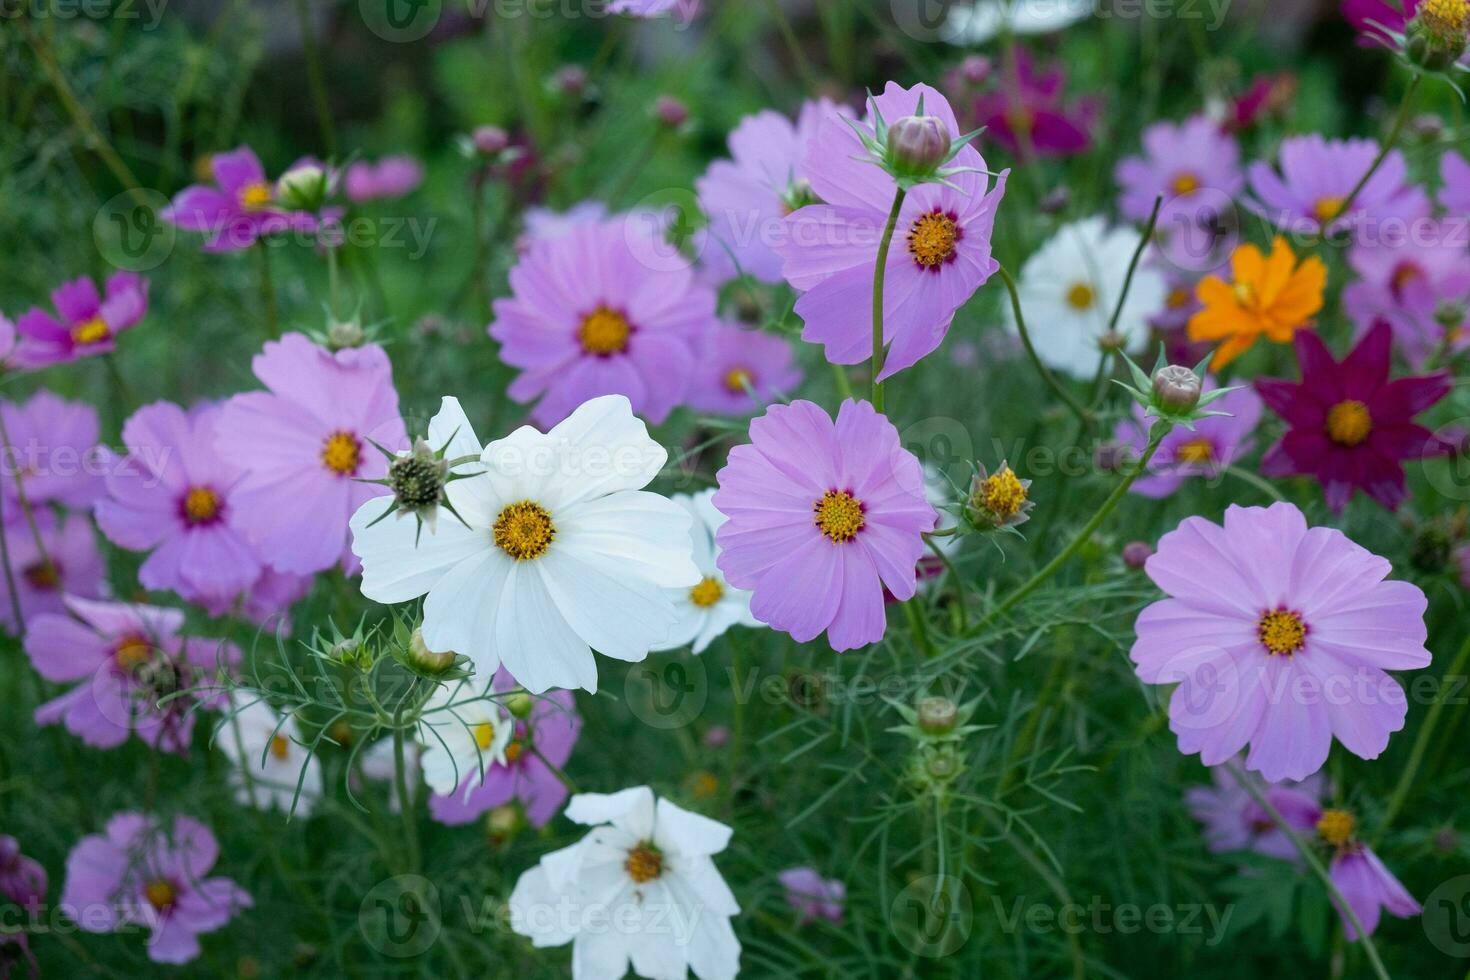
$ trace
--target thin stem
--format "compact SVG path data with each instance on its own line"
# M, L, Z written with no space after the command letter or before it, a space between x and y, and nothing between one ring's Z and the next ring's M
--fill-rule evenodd
M879 379L884 363L883 292L886 263L898 216L907 193L904 188L898 187L879 246L874 275L872 317L873 342L871 361L871 373L872 377L871 400L874 407L880 413L884 411L883 387Z
M1337 211L1337 215L1344 216L1348 215L1355 200L1395 146L1409 117L1413 101L1422 77L1416 74L1408 85L1388 137L1381 147L1372 163L1345 198ZM1317 234L1316 243L1326 240L1328 222L1324 222L1323 226Z
M265 326L268 339L278 339L279 333L275 296L268 247L261 239L256 246L260 259L260 273L259 286L265 313Z
M1452 677L1463 674L1470 659L1470 636L1466 637L1439 687L1435 698L1418 732L1408 761L1389 800L1377 833L1381 835L1402 808L1414 783L1428 747L1444 709L1450 688L1447 682Z
M324 147L329 157L336 156L336 139L321 64L320 51L311 21L307 0L297 0L297 10L307 65L308 81Z
M1224 468L1223 472L1251 485L1278 502L1286 502L1286 497L1273 484L1256 474L1237 466L1231 465Z
M1137 268L1143 254L1151 240L1155 230L1163 198L1159 194L1155 199L1149 218L1145 225L1140 241L1132 256L1122 287L1109 323L1109 332L1115 332Z
M831 364L835 384L842 399L847 400L854 398L854 393L844 365Z
M9 547L8 535L5 530L6 526L3 513L3 492L0 492L0 564L3 564L3 571L8 592L13 617L18 637L25 634L25 620L18 593Z
M1013 607L1043 584L1062 567L1102 524L1121 501L1137 478L1143 473L1163 438L1173 426L1159 420L1154 427L1154 433L1145 451L1137 464L1117 486L1089 521L1068 546L1023 584L990 610L977 625L983 627Z
M1382 980L1390 979L1368 932L1334 883L1316 851L1299 836L1255 783L1251 780L1233 763L1228 762L1224 765L1238 783L1268 815L1293 844L1312 870L1322 882L1337 908L1351 924L1359 937L1376 975Z
M417 837L416 815L406 776L404 741L403 714L410 696L406 694L395 709L394 720L393 741L395 770L394 778L409 859L409 872L416 872L419 867L419 853Z
M1072 412L1085 427L1090 427L1091 422L1090 413L1058 380L1039 358L1029 334L1022 311L1017 286L1013 278L1003 266L999 266L997 271L1008 292L1018 332L1024 348L1029 358L1044 382L1058 395Z
M557 779L569 793L576 795L579 791L576 784L561 768L550 761L535 745L531 743L530 747L533 754Z
M800 75L804 89L809 93L816 92L816 78L806 58L790 22L782 9L780 0L767 0L767 5L771 15Z

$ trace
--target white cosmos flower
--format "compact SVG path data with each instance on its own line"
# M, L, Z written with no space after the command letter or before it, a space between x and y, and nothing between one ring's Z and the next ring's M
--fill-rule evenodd
M710 856L725 849L733 832L728 826L658 799L646 785L611 794L574 795L564 813L569 819L595 828L575 845L545 855L539 864L522 874L510 898L512 929L542 948L573 943L572 972L573 980L620 980L630 967L638 976L675 980L691 971L700 980L726 980L738 975L740 947L729 920L741 910Z
M554 688L597 690L597 666L590 648L623 661L638 662L667 638L679 616L666 590L693 587L701 579L691 557L689 512L661 496L643 490L668 459L620 394L589 400L545 435L528 425L481 449L457 399L447 397L430 427L430 444L437 447L453 432L450 457L480 454L482 472L447 484L447 497L465 523L445 514L417 543L415 522L384 521L369 527L384 511L383 501L369 501L352 517L353 551L363 562L362 594L380 603L404 602L426 595L422 636L431 649L468 655L481 678L490 678L502 663L531 694Z
M505 752L514 730L514 723L509 713L497 703L476 693L467 681L441 685L426 702L420 722L418 740L424 745L421 761L425 782L436 795L449 796L462 786L466 797L483 783L484 774L494 764L506 764Z
M712 641L734 625L763 626L750 612L751 593L730 587L716 565L715 533L726 518L710 501L716 491L712 488L695 495L676 494L671 499L689 512L694 521L691 531L694 562L702 578L694 587L669 590L680 617L668 639L656 649L674 649L692 643L692 653L701 654Z
M1098 340L1106 333L1133 256L1142 238L1138 231L1125 227L1109 229L1103 217L1091 217L1062 227L1023 265L1018 291L1029 334L1041 362L1077 378L1092 378L1103 359ZM1168 289L1161 272L1141 262L1134 275L1116 327L1128 351L1136 352L1148 336L1147 318L1163 306ZM1010 303L1002 304L1010 329L1016 328Z
M1004 32L1013 35L1027 35L1059 31L1091 15L1095 6L1095 0L977 0L970 4L957 5L951 8L943 30L944 39L954 45L979 44Z
M297 742L294 721L288 716L284 717L261 699L250 704L222 722L216 736L236 767L230 777L238 803L265 809L278 809L291 814L293 796L296 800L294 814L308 816L323 791L323 777L319 760L303 745ZM297 797L298 780L301 791Z

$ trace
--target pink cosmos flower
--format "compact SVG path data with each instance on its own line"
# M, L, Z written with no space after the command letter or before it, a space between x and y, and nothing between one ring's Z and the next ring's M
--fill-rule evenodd
M1279 150L1280 174L1267 163L1258 160L1247 169L1253 198L1244 200L1247 207L1281 229L1303 235L1342 230L1369 221L1383 223L1389 220L1406 225L1429 215L1430 201L1422 188L1408 183L1407 165L1401 152L1393 149L1357 195L1349 202L1352 190L1377 157L1380 146L1372 139L1327 140L1317 133L1283 139ZM1351 206L1351 213L1343 214L1343 208Z
M1014 156L1065 157L1080 154L1089 149L1098 106L1095 100L1084 100L1069 106L1063 102L1064 74L1058 65L1039 72L1025 48L1016 45L1008 53L1002 69L994 75L995 89L976 100L973 111L975 128L984 127L983 139L995 141Z
M735 447L718 475L714 506L730 518L717 530L718 566L731 586L753 592L751 611L757 618L805 643L826 630L831 647L839 652L879 641L885 632L884 587L902 601L916 593L916 564L925 550L922 533L933 530L939 516L926 499L924 476L918 460L901 446L896 428L867 402L844 401L835 422L818 406L806 400L775 406L750 424L751 444Z
M1149 465L1149 472L1135 481L1130 491L1147 497L1160 498L1172 495L1191 477L1214 479L1251 448L1251 437L1263 412L1260 398L1248 388L1240 388L1225 395L1210 406L1210 410L1228 413L1224 416L1208 417L1196 422L1193 431L1179 425L1165 436ZM1142 406L1135 405L1132 415L1118 424L1114 437L1119 444L1131 447L1136 455L1141 455L1147 445L1151 422L1145 418ZM1208 391L1218 386L1207 376L1203 390Z
M73 514L60 521L48 510L38 511L35 516L40 539L40 548L29 526L10 501L5 516L6 522L0 529L8 546L21 613L27 624L37 616L63 610L63 596L99 597L104 590L105 566L98 549L91 522L82 514ZM0 576L0 620L12 635L20 635L20 625L15 622L8 584L4 576Z
M1365 45L1392 45L1391 41L1384 33L1385 29L1400 33L1404 32L1409 21L1417 11L1419 0L1342 0L1341 9L1343 15L1359 33L1359 43Z
M253 373L269 390L235 395L223 405L215 430L215 452L238 463L243 473L231 496L236 524L270 567L282 572L306 576L340 563L352 573L358 568L349 548L348 518L365 502L384 493L383 487L362 482L384 476L387 461L372 442L394 452L408 447L389 360L383 349L376 344L330 352L295 333L268 343L252 362Z
M19 842L12 836L0 834L0 895L22 908L35 909L45 901L48 888L48 876L43 866L37 860L21 854Z
M204 404L188 412L166 401L139 408L124 424L122 436L129 455L107 475L108 497L97 504L95 516L104 534L120 548L153 552L139 569L139 581L146 589L173 590L190 602L228 604L258 579L262 566L244 534L235 497L243 472L231 459L217 453L215 435L220 416L220 407ZM288 496L276 501L281 511L293 510L297 503ZM283 500L293 500L290 508L279 506Z
M384 157L376 163L359 161L347 166L344 181L345 196L350 200L356 202L398 198L409 194L421 184L424 176L423 166L414 158L406 155Z
M828 99L810 100L802 104L795 123L780 113L767 109L746 117L730 132L728 143L731 159L715 161L695 183L702 209L710 217L709 236L701 255L713 281L722 283L742 272L768 284L781 281L782 261L773 246L783 235L782 218L811 200L812 191L806 170L806 149L816 137L820 123L828 115L844 112Z
M711 322L697 351L697 361L686 398L689 407L697 411L739 416L752 414L758 407L747 389L747 384L762 402L774 401L795 390L801 384L802 372L795 364L791 345L784 338L729 321Z
M1450 393L1452 380L1446 372L1389 380L1392 332L1386 323L1374 325L1341 363L1337 361L1314 330L1297 331L1295 343L1302 374L1300 383L1262 377L1254 384L1263 401L1291 427L1261 460L1261 472L1267 476L1314 475L1323 485L1328 505L1339 514L1358 488L1389 510L1395 510L1408 494L1402 460L1432 457L1449 451L1450 445L1413 419Z
M655 424L662 422L682 397L694 364L694 345L715 317L714 292L695 284L692 270L631 219L575 225L558 239L537 242L510 272L511 297L495 301L489 334L501 344L501 359L522 371L509 388L510 398L523 404L540 399L531 414L537 424L547 429L566 418L580 404L599 395L622 394L630 400L634 412Z
M66 597L66 615L52 613L35 617L25 637L25 650L35 668L46 680L61 683L80 681L73 689L36 709L35 720L39 726L61 722L83 742L103 749L123 744L131 731L149 746L184 755L190 743L198 705L215 706L219 697L207 690L212 675L231 668L238 658L238 650L217 641L179 637L185 619L179 610ZM183 697L169 697L181 691L193 692Z
M1349 252L1348 261L1358 278L1344 288L1341 303L1357 327L1360 337L1378 323L1387 323L1410 362L1421 364L1435 352L1460 349L1470 342L1470 254L1464 234L1452 231L1451 222L1436 222L1420 228L1421 234L1398 237L1373 245L1358 243Z
M17 372L27 370L31 365L30 339L19 336L15 323L0 312L0 372Z
M205 878L220 856L216 838L202 823L184 815L175 816L171 829L159 825L142 813L118 813L108 821L105 834L84 836L69 853L61 907L85 931L107 934L142 925L149 929L148 956L153 962L179 964L190 962L200 954L199 934L218 930L240 911L253 906L253 899L231 879L221 877Z
M1301 860L1298 850L1282 829L1223 765L1210 768L1213 785L1190 787L1184 797L1192 816L1202 824L1207 847L1213 853L1251 851L1295 863ZM1252 773L1245 773L1245 778L1255 780L1258 788L1295 832L1311 835L1320 814L1326 781L1318 774L1301 782L1285 781L1275 784L1268 783Z
M86 403L69 401L42 389L22 405L0 401L0 409L10 441L9 450L0 461L0 492L7 494L6 507L18 507L14 476L18 469L27 500L33 505L56 503L75 508L88 508L104 493L103 471L109 457L99 443L99 424L96 410Z
M205 252L237 251L250 247L258 238L288 231L313 232L321 225L318 217L307 212L286 210L277 202L277 188L267 178L258 157L248 146L242 146L234 150L214 155L209 161L216 186L192 185L184 189L161 214L164 219L184 230L204 233L208 236L203 246Z
M1141 222L1147 220L1157 196L1172 204L1176 198L1188 198L1202 191L1213 191L1233 198L1244 188L1244 177L1239 164L1239 148L1234 138L1221 130L1217 123L1203 116L1194 116L1182 123L1159 122L1148 127L1143 134L1144 155L1125 157L1115 168L1115 178L1121 189L1119 209L1124 217ZM1167 229L1170 225L1161 219L1159 227Z
M1441 157L1440 164L1441 186L1438 199L1440 204L1449 215L1462 218L1470 217L1470 163L1458 153L1447 152Z
M121 271L113 274L106 282L105 295L100 295L92 280L84 276L59 285L51 294L56 315L35 306L19 317L16 326L23 340L20 352L22 364L31 367L44 367L114 350L118 334L136 325L147 312L147 280L131 272Z
M820 120L815 138L808 141L805 168L817 197L825 203L803 207L786 218L786 235L776 249L784 260L783 275L802 294L794 310L804 321L803 339L824 345L828 361L847 365L868 359L872 351L872 296L878 247L896 191L893 178L868 159L861 142L839 112L832 109ZM988 194L986 174L967 172L949 178L954 187L925 183L909 192L899 215L884 275L884 338L890 349L880 379L888 378L936 349L945 338L955 313L999 267L991 254L991 238L996 212L1004 192L1007 170ZM961 135L949 103L934 89L923 84L906 90L892 81L875 102L888 123L915 113L922 96L925 114L941 119L952 139ZM953 161L953 166L986 169L980 154L967 145Z
M515 721L515 732L505 750L506 764L493 763L486 767L482 783L467 794L459 787L446 796L432 795L428 806L435 821L451 826L467 824L491 809L517 800L523 807L528 824L536 829L544 826L560 811L570 792L548 765L564 767L580 734L581 722L572 692L557 689L536 700L528 719ZM503 667L496 672L492 687L497 692L511 691L520 685ZM465 774L465 782L480 778L477 772Z
M814 867L794 867L778 873L778 879L784 889L787 903L797 914L799 924L805 924L821 918L838 925L843 921L845 897L845 884L839 879L824 880Z
M289 636L293 629L289 613L290 607L305 597L310 591L314 582L314 577L279 572L268 566L264 566L259 577L246 591L243 597L224 604L205 602L204 607L213 617L237 612L240 617L262 628L264 634L273 637L277 635Z
M1199 753L1205 765L1224 763L1249 744L1246 766L1270 781L1307 778L1324 764L1334 737L1360 758L1376 758L1405 721L1406 697L1386 671L1427 667L1424 593L1411 583L1385 580L1392 566L1330 527L1309 528L1299 508L1280 502L1268 508L1229 506L1223 526L1192 516L1159 540L1157 553L1146 562L1146 574L1170 596L1143 609L1136 623L1137 638L1130 655L1145 683L1177 684L1169 705L1170 725L1184 754Z
M1371 849L1364 844L1356 843L1338 850L1329 867L1329 876L1368 934L1375 932L1384 909L1394 916L1408 918L1422 914L1421 906ZM1348 941L1357 941L1360 937L1346 915L1342 915L1344 934Z
M584 224L600 223L608 218L608 210L603 202L595 200L584 200L563 211L557 211L544 207L529 207L523 215L523 233L517 243L517 251L524 254L535 242L555 240L563 237L574 228Z
M1155 266L1163 273L1168 290L1163 307L1149 318L1149 323L1155 330L1166 333L1183 331L1191 317L1204 307L1197 297L1196 292L1200 276L1183 271L1160 254L1154 252ZM1171 353L1169 357L1170 363L1197 363L1199 359L1175 359Z

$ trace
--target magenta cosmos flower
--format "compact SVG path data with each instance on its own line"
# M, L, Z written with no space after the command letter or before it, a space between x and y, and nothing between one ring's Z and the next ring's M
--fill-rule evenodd
M1342 14L1360 34L1359 44L1392 46L1392 40L1385 34L1385 30L1403 33L1409 21L1416 13L1420 0L1342 0L1341 7Z
M262 566L242 529L235 494L243 473L238 465L217 453L215 436L221 408L206 404L188 412L166 401L140 408L124 425L122 435L128 454L107 476L108 497L98 502L95 514L102 531L113 543L128 550L153 552L139 569L139 582L148 589L173 590L189 601L210 604L228 603L258 579Z
M1470 217L1470 163L1458 153L1446 152L1440 159L1441 186L1438 200L1443 209L1452 216L1463 218Z
M45 901L48 888L48 876L43 866L34 859L22 854L17 839L8 835L0 835L0 895L23 908L34 909Z
M695 183L702 209L709 218L709 236L701 255L713 281L724 282L742 272L768 284L781 281L782 262L773 245L784 235L782 218L811 200L812 190L806 171L806 151L825 116L843 111L827 99L804 102L794 123L781 113L767 109L744 118L729 135L728 143L731 159L715 161Z
M1063 102L1064 75L1060 67L1052 66L1043 71L1038 70L1026 49L1016 46L1009 51L1001 69L993 76L994 90L977 98L973 112L975 127L984 127L983 139L995 141L1016 157L1065 157L1081 154L1090 148L1097 103L1090 99L1069 106Z
M216 641L179 636L185 620L181 611L157 607L66 598L67 615L45 614L32 620L24 645L34 668L47 680L60 683L81 682L64 695L38 707L34 716L38 725L61 723L85 743L101 748L117 747L132 733L151 746L182 754L188 751L198 705L216 707L218 698L208 687L218 684L218 673L232 668L239 655L235 648ZM169 697L183 690L185 697Z
M1203 116L1195 116L1179 124L1160 122L1149 126L1142 135L1144 155L1126 157L1116 166L1115 177L1120 187L1119 210L1124 217L1140 222L1148 219L1158 195L1170 202L1177 198L1188 198L1202 191L1213 191L1234 198L1244 187L1244 177L1239 164L1239 150L1234 138L1221 130L1218 123ZM1166 229L1170 226L1161 220L1160 227Z
M1367 933L1372 934L1377 928L1384 910L1397 917L1409 918L1421 915L1422 907L1370 848L1359 841L1338 850L1329 867L1329 876ZM1361 936L1339 907L1343 923L1344 934L1348 941L1357 941Z
M319 228L319 219L311 213L284 209L277 200L277 187L267 179L258 157L249 147L243 146L234 150L213 155L209 162L216 186L192 185L181 191L161 213L161 217L182 229L208 235L202 249L208 253L246 249L261 237L288 231L311 232Z
M115 350L117 335L140 322L147 310L147 281L133 272L116 272L107 280L103 296L89 277L81 277L62 284L51 293L55 314L35 306L19 317L16 326L22 338L21 359L26 366L42 367Z
M1219 765L1250 744L1246 765L1270 781L1307 778L1323 766L1334 737L1358 757L1375 759L1404 722L1407 702L1402 688L1384 671L1427 667L1424 593L1412 583L1385 580L1392 566L1330 527L1309 528L1299 508L1282 502L1268 508L1229 506L1223 526L1192 516L1162 538L1144 570L1170 596L1143 609L1136 622L1137 639L1130 653L1139 677L1147 683L1177 684L1169 705L1170 725L1184 754L1199 754L1204 765Z
M698 349L697 361L686 396L688 406L697 411L738 416L753 414L759 407L750 392L764 403L775 401L795 390L801 383L802 373L795 363L791 345L784 338L728 321L719 321L709 325Z
M1411 363L1421 364L1433 354L1462 349L1470 340L1470 256L1463 233L1453 231L1454 222L1426 222L1416 233L1373 245L1359 243L1350 250L1347 260L1359 278L1345 287L1341 303L1358 328L1359 337L1379 323L1386 323Z
M1250 439L1263 412L1260 398L1247 387L1228 392L1210 406L1210 410L1228 414L1200 419L1192 430L1177 425L1163 439L1149 465L1148 473L1135 481L1130 491L1144 496L1158 498L1170 496L1192 477L1216 478L1252 447ZM1143 407L1135 405L1132 417L1118 424L1114 439L1141 456L1149 440L1150 420L1146 419ZM1217 387L1212 378L1206 378L1204 391Z
M786 218L786 236L778 246L786 279L802 293L794 310L804 321L803 339L824 345L827 360L842 365L868 360L872 352L872 297L878 246L897 190L892 176L870 161L850 123L835 109L824 115L807 147L805 167L814 192L825 203L803 207ZM956 312L999 267L990 252L995 214L1005 190L1006 170L988 192L986 174L966 172L950 178L951 185L923 184L909 192L899 215L885 271L884 302L884 339L890 350L880 380L910 366L940 346ZM888 123L915 113L922 96L925 114L940 118L952 139L961 135L949 103L933 88L921 85L906 90L892 81L875 103ZM953 161L953 166L986 169L980 154L967 145Z
M1422 188L1409 184L1405 159L1398 150L1392 150L1356 196L1349 202L1353 188L1372 165L1381 147L1372 139L1327 140L1317 133L1283 139L1279 149L1280 173L1261 160L1251 164L1247 172L1254 200L1247 198L1245 205L1281 229L1304 235L1340 230L1370 220L1379 222L1392 221L1405 226L1428 215L1430 202ZM1350 205L1351 214L1341 213Z
M6 522L0 530L4 534L9 553L21 613L27 624L38 615L62 611L64 596L98 597L104 589L105 565L99 552L91 522L82 514L72 514L59 521L49 510L35 513L39 541L24 518L14 511L14 501L7 501ZM16 624L7 580L0 575L0 620L13 635L20 635L20 624Z
M1402 460L1427 458L1447 452L1451 447L1413 419L1444 397L1451 389L1452 379L1446 372L1389 380L1392 332L1385 323L1373 326L1341 363L1336 361L1315 331L1298 331L1295 342L1302 375L1301 382L1262 378L1254 384L1264 402L1288 423L1289 430L1261 461L1261 472L1269 476L1314 475L1323 485L1328 505L1339 514L1358 488L1389 510L1395 510L1408 494Z
M1210 767L1213 785L1192 787L1186 791L1185 800L1191 815L1202 824L1207 848L1214 853L1249 851L1288 861L1300 862L1300 854L1288 836L1225 766ZM1325 791L1325 780L1318 774L1300 782L1268 783L1253 773L1244 773L1245 778L1255 781L1258 789L1282 816L1291 830L1311 835L1321 811L1320 801Z
M570 794L566 786L548 766L564 767L580 734L581 720L575 708L575 700L570 691L556 690L536 699L528 719L515 721L514 734L505 749L506 764L487 764L482 783L467 794L459 786L450 795L429 798L429 808L434 820L450 826L466 824L493 808L517 801L523 809L528 823L536 829L545 826L561 809ZM503 667L494 676L493 691L509 692L520 686ZM479 778L479 772L466 774L464 782Z
M695 361L694 346L715 317L714 292L695 284L692 270L630 218L575 225L559 238L536 242L510 273L511 297L495 301L489 334L501 344L501 359L522 371L509 388L510 398L523 404L540 399L531 413L535 423L547 429L568 417L581 403L604 394L626 395L635 413L655 424L662 422L682 398Z
M231 494L237 524L271 568L299 576L318 572L339 563L352 572L358 567L349 549L348 519L365 502L384 493L384 487L360 482L383 477L388 461L371 443L395 452L408 446L389 359L376 344L331 353L299 334L290 334L268 344L251 362L255 375L269 390L235 395L223 405L215 431L215 450L222 456L237 461L244 474Z
M867 402L844 401L835 424L819 406L807 401L775 406L750 424L751 444L732 448L727 465L719 471L714 506L730 518L717 530L718 566L730 585L753 593L751 611L757 618L805 643L826 630L833 650L843 651L879 641L885 633L884 586L899 600L911 599L916 590L916 565L925 549L922 533L933 530L939 516L927 500L920 462L901 446L896 428Z
M69 401L43 389L22 404L0 401L0 410L10 442L0 470L0 492L7 494L6 506L17 507L14 477L18 470L27 501L33 505L56 503L75 508L89 508L105 490L103 475L111 459L99 442L99 424L96 410L86 403Z
M102 934L140 926L149 929L148 956L153 962L179 964L194 960L200 953L198 935L219 929L240 911L253 906L252 898L231 879L220 877L205 878L219 857L218 842L206 826L190 817L178 815L168 829L139 813L118 813L109 820L104 834L84 836L68 855L61 907L83 930Z
M414 158L406 155L384 157L376 163L361 160L346 167L344 178L345 196L350 200L356 202L398 198L407 195L421 184L424 176L423 166Z
M778 880L784 889L786 902L795 911L800 925L822 919L835 924L841 924L844 915L845 893L845 884L839 879L824 879L814 867L794 867L778 873Z

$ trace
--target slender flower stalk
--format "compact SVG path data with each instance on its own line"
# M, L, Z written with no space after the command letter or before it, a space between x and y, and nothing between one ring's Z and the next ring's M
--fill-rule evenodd
M901 185L896 192L879 246L874 274L872 326L873 330L873 345L871 361L872 386L871 399L874 408L880 413L884 412L884 397L883 384L879 379L884 360L883 289L886 263L898 217L907 193Z
M1338 214L1346 215L1351 213L1351 208L1355 200L1395 147L1411 112L1414 99L1423 76L1415 74L1405 92L1389 134L1373 161L1337 209ZM1325 225L1319 232L1313 244L1319 244L1327 239L1327 229Z
M1138 244L1132 256L1113 311L1109 321L1108 335L1116 335L1118 325L1137 269L1143 254L1152 241L1164 197L1158 195L1155 199L1149 216ZM1108 352L1101 360L1098 374L1094 381L1090 405L1095 408L1102 400L1109 368L1114 360L1114 352Z
M54 573L56 570L42 536L26 491L21 467L15 466L13 474L17 500L34 542L41 567L49 573ZM0 451L5 459L15 460L16 456L12 447L12 442L3 412L0 412ZM17 617L17 626L21 624L21 620ZM14 588L10 593L15 596Z
M1000 266L997 271L1008 291L1018 333L1026 353L1044 382L1058 395L1076 417L1084 428L1090 428L1092 420L1090 412L1057 380L1055 376L1038 357L1024 320L1016 283L1004 266Z
M393 736L394 766L394 777L403 825L408 862L408 872L416 873L420 865L419 848L417 837L416 813L412 798L409 794L405 759L403 714L418 682L414 681L395 710Z
M1447 701L1450 685L1446 683L1440 685L1437 695L1420 727L1408 761L1389 800L1378 828L1380 836L1402 808L1412 788ZM1460 646L1451 666L1445 676L1446 680L1463 674L1470 659L1470 636Z

